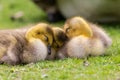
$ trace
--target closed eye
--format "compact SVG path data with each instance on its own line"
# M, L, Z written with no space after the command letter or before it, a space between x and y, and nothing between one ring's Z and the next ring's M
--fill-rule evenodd
M45 42L46 40L48 43L49 40L47 36L45 35L44 34L45 38Z
M68 28L67 27L66 32L69 32L70 30L70 28Z
M38 32L35 33L38 35L42 34L38 31Z

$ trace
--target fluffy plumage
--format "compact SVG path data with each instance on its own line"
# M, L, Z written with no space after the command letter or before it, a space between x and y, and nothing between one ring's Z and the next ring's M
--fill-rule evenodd
M57 51L59 51L59 49L63 47L66 42L67 42L68 38L63 29L62 29L58 27L53 27L52 30L53 28L54 38L52 46L51 55L48 55L47 59L52 60L56 58L57 58Z
M28 29L22 30L24 29L20 30L4 30L0 31L0 38L1 36L0 41L0 62L3 63L14 65L22 63L26 63L37 62L41 60L44 60L47 56L50 51L50 48L46 47L52 45L53 34L52 30L49 26L49 25L42 23L41 23L37 25L27 30Z
M64 28L66 34L70 39L67 44L66 44L64 48L66 49L61 49L59 52L60 58L63 58L67 56L68 57L72 57L83 58L88 57L86 56L91 55L96 56L104 54L105 50L111 45L112 41L103 29L99 28L97 25L90 23L82 18L80 17L75 17L70 19L65 23ZM65 54L66 56L64 56Z

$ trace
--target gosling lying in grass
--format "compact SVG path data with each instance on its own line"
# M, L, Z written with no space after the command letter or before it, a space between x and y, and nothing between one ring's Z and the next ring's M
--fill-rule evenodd
M95 56L97 56L105 54L105 50L110 46L112 42L111 38L107 35L105 31L98 26L94 24L88 22L84 19L80 17L74 17L72 18L67 21L66 22L64 26L64 30L67 36L68 36L70 40L66 43L65 47L62 48L64 49L59 50L58 53L60 58L70 57L75 58L73 57L78 58L84 58L90 55Z
M0 31L0 62L3 63L13 65L24 63L39 62L37 61L45 60L48 54L50 54L51 50L50 46L52 45L53 39L53 32L51 28L50 29L49 25L42 23L39 24L35 26L30 28L31 29L20 31L22 30L4 30Z

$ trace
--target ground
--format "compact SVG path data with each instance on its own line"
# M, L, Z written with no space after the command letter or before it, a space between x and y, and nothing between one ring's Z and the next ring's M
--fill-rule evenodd
M113 24L115 25L107 24L100 24L107 32L111 37L113 39L113 43L112 46L105 52L109 55L104 56L92 57L91 56L88 60L88 62L84 63L84 59L68 59L52 61L43 61L36 63L25 65L12 66L6 65L0 65L0 80L120 80L120 39L119 41L120 33L120 24ZM17 28L24 26L41 22L47 22L47 18L45 13L32 3L31 0L0 0L0 29ZM9 18L15 13L19 11L23 11L24 12L24 16L22 21L18 20L17 21L13 21ZM64 21L56 23L52 23L52 25L56 26L60 26L59 27L64 24Z

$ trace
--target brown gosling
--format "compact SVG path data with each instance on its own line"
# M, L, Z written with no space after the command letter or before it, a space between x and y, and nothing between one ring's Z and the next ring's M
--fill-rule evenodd
M31 29L21 31L19 30L4 30L0 31L0 62L2 63L11 64L9 65L14 65L24 63L30 63L37 62L43 60L45 60L48 54L50 54L51 50L50 46L52 45L53 39L53 32L50 26L49 28L49 25L44 23L43 23L41 23L37 25L30 28Z
M63 46L64 48L64 43L65 45L68 40L68 38L63 29L62 29L58 27L54 27L52 28L53 30L54 38L52 46L51 55L48 55L47 59L51 60L58 59L59 58L57 53Z

